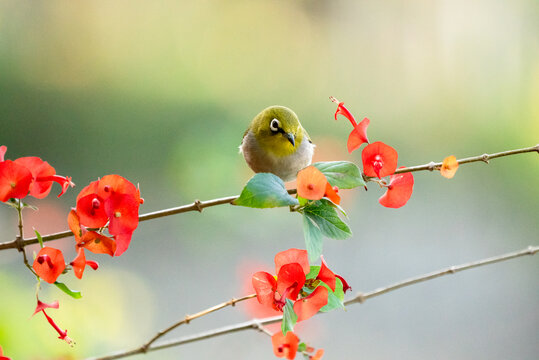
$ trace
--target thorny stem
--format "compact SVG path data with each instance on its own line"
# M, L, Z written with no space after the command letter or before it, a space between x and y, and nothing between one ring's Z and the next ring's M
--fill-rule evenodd
M539 246L530 246L522 250L509 253L460 265L450 267L398 282L385 287L382 287L366 293L359 293L350 299L344 302L345 306L364 302L368 299L376 297L396 290L405 287L444 276L482 266L484 266L528 255L533 255L539 252ZM174 339L149 346L144 348L144 345L133 350L121 351L101 357L95 358L91 358L91 360L110 360L122 358L142 353L164 349L202 340L246 330L257 330L262 331L269 335L269 331L262 330L264 325L276 323L282 321L282 316L275 316L270 318L258 319L253 319L249 321L231 325L197 334L185 337Z
M139 216L139 221L144 221L169 216L186 212L195 211L201 212L205 208L225 204L230 204L240 196L237 195L205 201L197 200L193 203L177 207L166 209L144 214ZM524 153L533 152L539 153L539 143L538 145L526 148L519 149L490 154L485 154L473 157L465 158L457 161L462 164L481 161L488 163L489 160L496 158ZM33 237L25 240L16 240L0 243L0 251L13 248L17 249L32 244L38 243L37 237ZM429 162L428 164L397 169L395 174L428 170L429 171L437 170L441 167L442 163ZM68 230L43 236L42 237L43 242L55 240L68 237L74 234ZM287 190L291 194L295 194L297 189ZM372 181L372 177L365 177L365 180Z
M219 304L207 309L192 315L186 315L185 318L179 321L160 331L149 340L145 344L140 347L140 352L145 353L152 344L157 340L166 334L183 324L187 324L193 320L226 307L229 306L235 306L236 303L240 302L256 297L256 294L252 294L239 298L234 298L226 302Z

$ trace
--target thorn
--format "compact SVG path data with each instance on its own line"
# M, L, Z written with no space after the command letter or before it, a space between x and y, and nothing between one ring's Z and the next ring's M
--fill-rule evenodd
M456 272L455 266L451 266L448 270L449 273L453 274L457 273Z
M485 154L482 155L482 161L488 164L489 164L489 155L485 153Z
M185 324L189 324L191 320L190 314L189 316L188 313L185 317L184 322L185 320Z
M193 204L196 210L201 213L202 211L203 210L201 201L197 199L197 200L194 201L194 204Z
M432 161L428 164L428 170L431 171L435 170L436 166L436 163Z
M357 295L356 296L357 301L361 304L365 302L366 299L365 298L363 294L361 293L360 293Z

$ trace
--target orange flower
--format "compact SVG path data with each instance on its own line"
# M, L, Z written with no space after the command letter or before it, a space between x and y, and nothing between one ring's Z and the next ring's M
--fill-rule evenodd
M446 157L443 161L440 171L441 175L449 179L453 178L459 166L459 164L455 156L451 155L451 156Z
M299 343L299 339L292 331L288 331L286 335L283 335L280 331L272 336L272 342L275 355L280 358L285 358L291 360L295 358Z
M324 350L322 349L318 349L315 354L309 357L310 360L318 360L322 359L323 353L324 355Z
M63 255L61 251L57 249L49 247L43 247L39 252L33 264L33 268L37 275L45 281L49 283L54 283L60 274L64 271L65 267L65 263Z
M298 172L297 181L297 191L299 196L306 199L313 200L319 200L324 196L326 189L327 180L324 174L314 166L310 166Z

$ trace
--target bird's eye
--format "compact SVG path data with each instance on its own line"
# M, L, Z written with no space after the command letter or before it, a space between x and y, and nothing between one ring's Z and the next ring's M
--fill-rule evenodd
M274 132L278 132L279 128L280 128L280 124L279 120L278 120L274 118L274 119L271 120L270 125L270 130Z

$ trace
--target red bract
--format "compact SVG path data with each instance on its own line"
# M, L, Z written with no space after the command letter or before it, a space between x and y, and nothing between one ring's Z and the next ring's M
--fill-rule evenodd
M50 308L58 309L59 307L59 303L57 300L50 304L42 302L41 302L38 297L37 301L37 305L35 310L32 316L41 311L45 309Z
M60 250L49 247L43 247L39 252L33 264L33 268L37 275L45 281L49 283L54 283L58 277L63 271L65 268L65 263L63 255Z
M345 107L343 102L339 102L336 98L331 97L331 100L336 103L338 103L338 107L335 113L335 120L337 120L337 115L342 115L346 117L351 123L354 129L352 131L349 136L347 144L347 148L350 153L357 149L364 143L369 143L367 135L367 128L370 122L369 118L364 118L360 123L356 123L355 119L348 109Z
M281 267L286 264L294 263L298 263L302 268L305 274L309 273L310 269L308 258L308 252L305 250L292 248L285 251L280 252L275 255L274 260L276 266L275 269L276 273L279 273Z
M383 196L379 198L379 203L385 207L394 208L398 208L403 206L410 198L412 194L414 181L412 173L403 173L390 176L390 181L387 192Z
M90 266L93 270L97 270L99 266L99 264L98 263L94 261L86 260L85 254L83 248L79 248L77 257L69 264L72 266L75 276L80 279L82 278L86 265Z
M283 335L280 331L272 336L272 341L274 353L278 358L294 359L296 355L298 349L299 343L299 339L292 331L288 331L286 335Z
M343 292L346 293L346 291L353 289L351 288L343 277L339 275L335 275L336 277L340 279L343 285Z
M105 211L109 219L109 232L112 234L121 234L132 233L138 225L138 215L139 203L132 194L113 193L105 202Z
M28 194L31 182L32 182L32 174L27 168L10 160L0 162L0 201L4 202L12 198L23 198Z
M376 142L366 146L363 150L362 153L363 170L366 176L381 178L390 175L394 173L397 167L398 155L395 149L381 142Z
M336 276L327 266L323 257L322 255L321 257L321 266L318 274L316 279L323 281L325 284L329 286L332 291L335 291L336 283Z
M310 295L306 297L295 302L293 308L294 308L294 312L298 317L297 322L302 321L308 319L314 315L323 307L328 304L328 290L322 286L318 286Z

